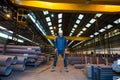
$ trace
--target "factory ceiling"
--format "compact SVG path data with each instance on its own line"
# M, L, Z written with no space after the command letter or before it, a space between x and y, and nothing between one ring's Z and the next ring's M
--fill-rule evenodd
M53 36L57 35L59 29L62 29L64 33L64 36L69 36L73 37L73 40L68 40L68 47L72 48L71 47L83 41L76 41L75 38L78 37L84 37L93 38L95 34L96 35L99 35L99 33L103 33L111 28L118 26L120 27L120 13L119 15L120 9L120 0L56 0L58 1L52 0L41 0L43 1L35 0L29 0L31 1L25 0L4 0L0 2L0 26L4 27L8 30L12 31L16 34L23 36L28 39L32 41L37 44L37 43L42 44L49 44L53 45L54 41L50 39L48 39L44 36L50 35ZM24 24L23 25L21 21L20 23L18 20L19 11L23 11L24 13L25 14L21 13L25 20L23 19L24 22L28 22ZM7 15L4 15L8 13L12 13L10 14L12 15L10 19L5 16Z

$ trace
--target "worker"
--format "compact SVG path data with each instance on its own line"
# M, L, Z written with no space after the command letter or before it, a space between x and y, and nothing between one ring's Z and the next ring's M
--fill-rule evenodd
M67 41L65 37L63 35L63 31L61 30L58 31L59 36L55 39L55 50L56 54L55 55L53 64L52 69L51 71L55 71L56 64L58 59L58 56L61 55L64 60L64 71L68 72L67 63L65 54L67 46Z

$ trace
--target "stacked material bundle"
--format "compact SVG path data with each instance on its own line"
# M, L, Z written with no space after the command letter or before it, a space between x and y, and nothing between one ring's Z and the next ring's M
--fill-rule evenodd
M12 72L12 68L9 66L0 66L0 75L7 76Z
M87 72L87 77L92 79L93 80L113 80L114 75L115 76L118 76L120 74L117 74L113 71L111 66L107 66L102 64L101 65L89 64L90 65L86 65L85 72Z
M85 66L85 64L75 64L74 67L76 69L83 69Z
M23 70L25 69L25 65L38 66L43 63L47 62L49 60L46 58L49 58L45 55L47 54L42 54L40 50L40 47L38 46L26 46L12 45L7 45L5 51L4 51L6 55L13 56L17 56L18 58L18 62L17 60L16 64L12 64L12 66L11 66L13 70L19 69L17 70ZM3 52L4 49L2 48L5 46L0 45L0 52ZM20 66L21 64L21 69L20 68L19 66ZM17 65L18 65L19 65L18 67Z
M15 56L10 56L4 55L0 55L0 75L3 75L7 76L11 73L12 69L11 66L12 64L16 64L17 60L17 57Z
M40 47L38 46L25 46L11 45L7 45L6 48L6 52L5 50L6 54L12 53L13 54L40 54L41 52L40 51ZM0 52L4 52L3 51L4 46L2 45L0 45Z
M39 46L25 46L11 45L7 45L6 47L5 54L8 55L17 56L18 58L18 60L16 64L11 66L22 65L22 66L25 65L38 66L42 63L46 62L47 60L47 56L46 55L41 53L40 48ZM3 50L3 46L1 44L0 46L0 51L3 52L1 50ZM25 63L23 58L23 61L19 59L22 59L19 57L24 57L22 58L27 57L25 59ZM13 69L14 71L14 68Z
M98 64L100 65L92 64L86 64L85 66L85 70L84 70L86 75L88 78L92 78L93 76L93 68L95 67L102 66L106 66L103 64Z
M12 70L15 71L24 71L25 69L25 64L27 61L27 57L22 56L18 56L18 58L16 64L11 65Z
M77 64L81 64L82 62L81 61L81 57L68 57L68 63L72 65Z

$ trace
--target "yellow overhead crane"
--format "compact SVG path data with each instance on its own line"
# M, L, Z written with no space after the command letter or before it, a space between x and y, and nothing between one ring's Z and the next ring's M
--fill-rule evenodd
M115 12L115 13L120 12L120 0L11 0L13 4L15 4L19 6L23 6L27 8L35 10L39 9L40 11L40 9L43 10L55 11L70 12L88 12L92 13L90 12L94 13L92 12L97 13L95 12L99 13L98 12L104 13Z
M17 5L19 7L23 7L33 10L46 10L60 12L73 12L71 13L78 12L93 13L120 13L120 0L11 0L13 4ZM88 40L92 38L88 37L76 37L67 36L65 37L69 40L81 41L82 40ZM52 36L48 35L44 37L46 37L46 38L51 40L55 40L56 36Z
M67 40L72 40L77 41L88 40L92 38L86 37L77 37L71 36L73 37L69 36L65 36ZM56 40L54 39L58 36L52 36L49 35L45 36L46 38L52 40Z

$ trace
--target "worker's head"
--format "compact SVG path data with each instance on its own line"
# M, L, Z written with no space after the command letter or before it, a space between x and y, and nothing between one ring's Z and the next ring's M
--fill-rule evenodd
M63 31L61 30L58 31L59 36L63 36Z

